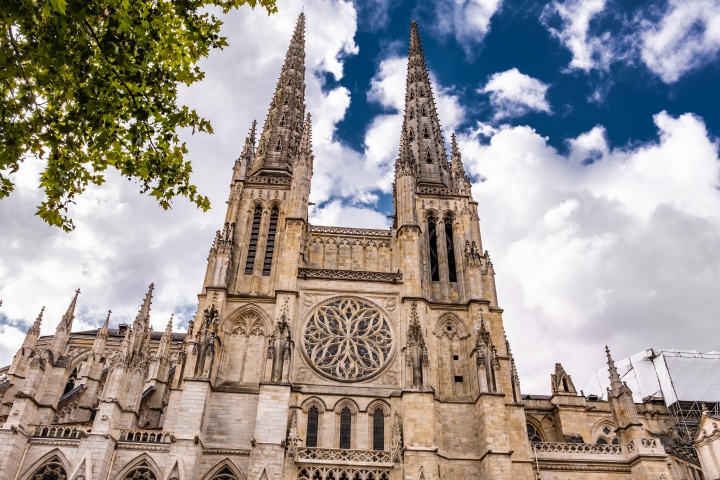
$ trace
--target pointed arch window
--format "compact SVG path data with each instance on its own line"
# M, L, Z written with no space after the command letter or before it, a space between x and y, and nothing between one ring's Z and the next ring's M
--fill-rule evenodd
M73 369L73 370L69 376L64 389L63 394L64 395L68 393L74 389L75 387L75 383L77 379L78 372L77 367Z
M427 109L425 105L423 103L421 110L421 115L423 116L427 116Z
M262 216L262 206L256 205L254 212L253 221L251 229L250 238L248 245L248 251L245 269L245 274L251 274L253 273L256 254L260 227Z
M423 137L427 139L428 138L430 138L429 131L427 125L425 125L423 131Z
M413 141L415 137L414 132L415 131L411 128L410 128L408 133L408 137L410 141Z
M385 434L384 419L385 415L381 408L377 408L373 415L373 450L384 450L384 438Z
M270 219L268 229L267 239L263 269L263 276L269 276L271 271L273 257L275 246L275 242L277 227L279 212L277 205L274 205L271 210Z
M422 98L423 97L425 96L425 92L423 87L421 86L419 89L419 94Z
M543 440L541 436L539 431L535 428L535 426L529 423L526 424L528 438L531 443L538 443L543 442Z
M223 469L212 477L212 480L237 480L237 478L230 469L229 467L224 467Z
M288 103L288 96L287 93L284 97L283 102L284 105L287 105Z
M409 111L409 118L412 119L416 116L415 115L414 108L411 107Z
M432 163L432 158L429 146L426 150L426 162L428 163Z
M155 474L152 470L147 463L144 462L124 476L122 480L158 480Z
M414 90L411 89L409 93L409 99L412 100L415 98Z
M282 127L286 126L286 118L284 114L281 117L279 126L280 125Z
M433 281L439 281L439 267L438 258L437 237L436 224L437 218L433 215L429 215L427 219L430 261L431 279Z
M319 422L319 411L316 406L312 406L308 411L307 420L306 447L317 447L318 432Z
M351 429L352 415L350 410L347 406L342 409L340 416L340 434L339 449L351 449Z
M275 146L275 151L277 152L281 151L282 147L282 144L280 139L279 138Z
M449 215L444 218L446 247L447 255L447 259L449 278L449 282L457 282L457 277L455 255L453 238L452 217Z
M63 466L60 462L58 458L55 457L46 463L37 470L30 479L32 480L67 480L67 474Z

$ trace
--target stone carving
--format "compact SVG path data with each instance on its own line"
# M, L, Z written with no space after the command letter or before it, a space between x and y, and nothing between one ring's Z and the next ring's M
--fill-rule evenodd
M356 381L365 380L379 373L389 360L393 345L392 332L389 323L378 308L368 301L352 298L337 298L320 305L310 317L303 334L303 350L313 367L324 376L335 380L346 381Z
M287 185L291 184L292 179L288 177L274 177L256 176L252 176L247 179L247 184L268 184Z
M577 443L562 443L540 442L532 442L533 449L537 452L556 453L569 453L592 454L599 454L606 455L613 454L622 455L622 447L618 445L596 445ZM650 440L654 441L654 439L641 439L644 440Z
M250 312L243 315L237 322L231 333L232 335L243 336L263 336L264 334L263 321L254 313Z
M463 189L453 188L431 187L417 187L415 192L419 194L440 195L466 195L466 193Z
M464 253L465 259L467 265L473 267L480 267L481 265L482 254L479 251L476 242L472 241L466 240L466 244Z
M395 412L393 420L392 433L391 455L393 464L399 464L402 460L402 453L403 449L402 442L402 430L400 418L398 412Z
M286 457L294 457L299 446L300 440L298 436L297 425L297 411L293 410L291 418L291 424L288 433L286 445L287 446Z
M354 463L383 463L387 464L392 463L391 453L387 451L375 450L330 449L324 448L308 448L298 447L296 461L303 461L303 460L316 462L321 461L328 461Z
M320 226L310 225L310 232L317 233L349 235L355 235L379 237L391 237L391 232L388 230L364 229L360 228L352 228L336 227Z
M375 469L363 469L334 467L304 466L298 469L298 480L329 480L342 479L365 480L390 480L390 471Z
M398 272L381 272L361 271L339 270L300 268L298 270L298 277L307 278L334 279L390 282L395 283L402 280L402 273Z

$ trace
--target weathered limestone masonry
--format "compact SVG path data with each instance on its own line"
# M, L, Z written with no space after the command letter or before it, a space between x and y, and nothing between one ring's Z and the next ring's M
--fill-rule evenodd
M553 397L523 396L495 287L494 268L481 240L478 210L454 135L448 159L417 24L411 25L404 118L395 170L393 227L385 230L309 225L308 204L313 166L311 116L305 110L305 16L300 14L262 130L254 123L233 169L226 218L211 247L196 314L184 334L173 334L171 320L164 332L154 332L149 322L154 285L149 289L133 324L110 329L110 313L100 330L71 333L78 290L53 336L39 338L42 310L11 366L0 370L0 480L139 480L199 479L222 480L430 480L463 478L489 480L577 479L700 479L698 461L666 453L662 436L669 428L668 412L652 402L637 406L607 353L612 385L608 403L584 398L560 364L552 376ZM707 458L719 454L708 447Z

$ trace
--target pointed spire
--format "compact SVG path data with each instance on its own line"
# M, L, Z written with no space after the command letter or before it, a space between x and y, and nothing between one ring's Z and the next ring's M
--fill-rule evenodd
M152 297L154 288L154 283L151 283L142 305L133 323L133 328L131 334L131 346L133 355L138 354L147 354L147 338L151 334L152 329L149 323L150 317L150 309L152 301Z
M106 343L108 336L109 325L109 321L112 311L108 310L106 318L97 335L94 341L92 349L93 353L102 355L104 352Z
M610 388L614 390L619 390L623 384L621 380L610 352L608 346L605 347L607 357L607 361L609 372L609 378L611 383Z
M466 173L462 161L461 154L458 147L454 132L451 136L451 171L453 182L455 188L466 188L469 184L469 178Z
M312 123L310 114L308 111L304 124L297 157L296 165L308 165L312 168L314 157L312 150Z
M174 314L172 313L165 330L161 338L156 355L156 358L167 358L169 354L172 340L172 331Z
M79 287L75 292L75 294L66 312L63 316L60 323L57 328L65 330L69 332L72 326L78 295L81 293Z
M23 343L23 348L29 348L34 349L36 345L37 340L40 334L42 320L45 308L45 305L41 309L32 326L27 330L26 337Z
M254 162L255 156L256 130L257 126L257 121L253 120L250 130L246 138L244 146L240 156L235 163L233 171L233 180L237 180L243 178L248 169L252 168Z
M408 67L406 83L405 110L402 136L407 138L406 142L401 139L401 149L400 160L407 157L407 149L411 149L413 158L418 159L417 168L418 183L422 183L451 186L449 167L438 116L417 23L412 21L408 54Z
M148 291L141 307L137 315L134 323L137 323L141 321L145 323L149 322L150 309L152 301L152 297L154 288L154 283L150 283Z
M292 173L292 163L297 154L302 133L302 125L305 112L305 41L304 37L305 25L305 15L301 13L297 21L276 88L263 128L253 165L250 172L251 175L266 175L287 176Z

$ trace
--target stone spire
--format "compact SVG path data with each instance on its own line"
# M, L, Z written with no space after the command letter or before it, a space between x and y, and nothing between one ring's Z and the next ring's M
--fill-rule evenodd
M55 356L61 354L64 350L70 335L78 296L81 289L77 289L73 298L66 312L63 316L56 330L50 349Z
M618 373L613 359L609 349L606 345L605 349L607 357L607 361L609 373L610 384L610 388L615 391L619 391L623 384Z
M309 166L312 168L314 157L312 150L312 125L310 113L308 111L304 124L298 152L298 162L309 162Z
M470 188L470 180L465 171L460 152L457 143L454 132L451 136L451 175L454 188Z
M39 314L35 320L32 326L27 330L26 337L23 343L23 348L29 348L34 350L39 336L41 327L42 319L44 313L45 307L43 306Z
M434 100L428 71L422 47L417 22L412 22L411 27L408 57L408 66L406 86L405 109L401 145L400 162L408 158L408 152L403 151L409 149L417 163L417 176L418 184L430 184L450 186L449 167L438 116Z
M152 297L155 284L151 283L142 305L133 323L132 340L132 345L131 345L133 353L138 353L143 352L147 353L144 349L148 341L152 330L149 324L150 316L150 309L152 301Z
M102 355L104 352L108 335L109 325L109 321L112 311L108 310L107 316L96 337L93 344L92 353Z
M293 179L290 194L290 207L288 211L288 218L297 218L307 221L308 205L314 159L312 148L312 126L311 115L308 113L303 125L303 129L302 134L294 164Z
M291 174L293 165L302 133L302 125L305 112L304 100L305 96L305 41L304 37L305 19L304 13L300 13L269 110L263 128L258 147L250 174L255 175L287 176Z
M172 340L172 325L174 314L172 313L165 330L161 338L156 355L157 359L165 358L169 357Z
M246 138L244 146L240 156L235 162L233 170L233 180L237 180L244 179L246 172L253 166L255 155L256 131L257 125L257 121L253 120L251 128Z

